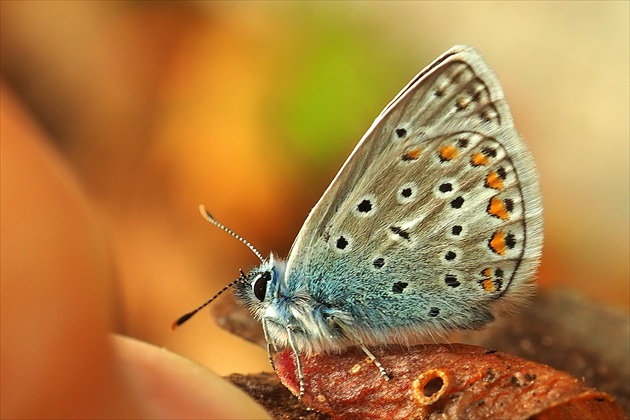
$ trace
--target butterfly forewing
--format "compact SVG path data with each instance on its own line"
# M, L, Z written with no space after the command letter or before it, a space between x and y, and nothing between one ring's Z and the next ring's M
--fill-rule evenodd
M397 330L406 332L400 338L443 329L481 327L493 318L488 303L500 300L512 288L514 297L528 296L528 282L538 263L542 241L542 222L540 198L533 161L513 126L508 107L496 77L474 48L456 47L436 60L411 81L383 111L355 149L309 216L298 236L289 256L285 278L286 288L309 287L308 292L323 304L346 310L355 321L360 338L366 342L391 341Z

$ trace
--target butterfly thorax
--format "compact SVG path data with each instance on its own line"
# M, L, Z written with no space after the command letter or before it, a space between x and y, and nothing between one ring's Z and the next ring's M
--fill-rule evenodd
M266 338L275 348L284 348L291 347L291 342L300 353L312 354L324 351L339 350L351 345L355 342L344 334L342 326L350 322L350 315L338 309L334 309L316 300L308 290L288 286L285 277L286 262L271 255L265 262L249 271L244 280L235 286L235 295L251 312L255 318L261 320L265 330Z

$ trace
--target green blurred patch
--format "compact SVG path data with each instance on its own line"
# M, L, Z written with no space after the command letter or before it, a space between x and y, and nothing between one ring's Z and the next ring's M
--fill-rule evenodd
M282 144L288 144L294 148L293 153L298 160L308 164L321 167L340 160L336 157L341 154L346 155L358 141L381 110L420 68L416 59L412 61L409 54L396 46L385 43L379 35L379 30L366 22L349 21L348 16L327 14L312 10L293 21L296 39L291 40L294 47L294 60L285 68L274 93L278 96L271 101L276 107L271 111L270 120L272 127L280 136Z

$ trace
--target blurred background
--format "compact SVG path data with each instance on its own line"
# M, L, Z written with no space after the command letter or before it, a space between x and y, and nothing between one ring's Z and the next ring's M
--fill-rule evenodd
M463 42L479 49L501 80L517 126L534 155L540 173L545 209L545 245L539 279L541 286L563 285L580 291L602 305L629 310L629 2L343 2L17 2L1 2L0 48L2 80L27 106L65 158L83 186L113 245L118 267L117 306L112 308L120 332L167 348L205 364L221 374L270 370L265 351L216 327L205 312L174 333L169 330L173 319L197 306L258 261L247 248L203 220L196 209L201 202L221 221L249 240L265 255L272 251L285 257L306 215L377 114L416 73L451 46Z

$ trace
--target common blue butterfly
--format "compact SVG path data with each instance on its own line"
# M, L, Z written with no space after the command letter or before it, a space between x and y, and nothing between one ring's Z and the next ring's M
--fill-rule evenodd
M535 288L533 279L542 251L542 202L534 160L514 126L508 105L495 74L473 47L455 46L424 69L385 107L351 154L307 218L285 261L272 254L266 259L244 240L263 262L227 286L219 294L233 286L237 297L262 323L270 357L273 349L290 348L295 354L301 396L305 387L299 356L358 346L373 360L386 380L387 373L368 348L390 344L411 344L454 330L483 328L500 312L509 312L529 299ZM202 213L208 220L231 233L202 207ZM176 321L177 327L215 298Z

